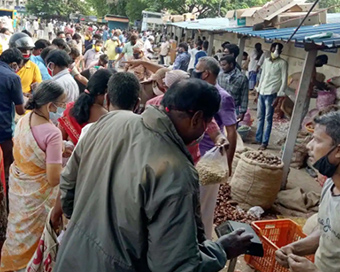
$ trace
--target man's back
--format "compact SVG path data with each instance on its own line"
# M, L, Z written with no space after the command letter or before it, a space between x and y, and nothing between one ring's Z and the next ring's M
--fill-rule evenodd
M169 118L155 108L148 108L142 117L126 111L117 111L106 115L95 124L77 146L62 176L60 186L62 194L63 212L72 217L59 252L55 272L102 271L192 271L203 264L197 242L197 228L195 214L198 202L198 177L191 161L191 157ZM217 271L215 258L214 263L209 265ZM73 210L73 202L72 192L75 193Z

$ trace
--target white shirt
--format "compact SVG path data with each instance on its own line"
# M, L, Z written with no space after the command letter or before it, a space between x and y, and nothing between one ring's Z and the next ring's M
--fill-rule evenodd
M153 52L153 50L151 42L147 39L144 44L144 50L146 57L151 58L153 58L153 53L151 53L147 50L149 50Z
M48 32L53 32L54 27L51 21L49 24L48 22Z
M190 60L188 68L188 70L196 68L194 67L195 63L195 57L197 52L198 52L197 48L192 48L194 49L190 49L188 53L189 53L191 57Z
M288 70L288 66L286 61L279 57L273 61L269 58L265 59L264 64L263 62L261 76L259 84L258 89L259 94L263 95L267 95L278 94L278 96L284 96L287 85Z
M340 215L339 211L340 205L340 196L334 196L332 190L335 185L332 179L328 179L324 185L323 190L321 196L321 201L319 206L318 219L319 226L321 235L318 249L315 255L315 264L320 271L327 272L339 272L340 256Z
M39 30L39 24L36 20L35 22L34 20L33 25L34 30Z
M64 90L67 96L66 104L67 103L72 102L76 100L78 98L79 94L79 88L76 82L69 72L68 69L65 69L54 76L53 75L52 80L56 82L63 87Z
M257 68L259 60L257 60L256 61L257 55L258 54L255 48L250 55L250 61L248 65L248 70L249 72L253 71L257 71ZM261 56L262 57L263 53Z
M169 49L170 45L168 41L164 42L161 43L160 55L163 56L167 56L169 52Z

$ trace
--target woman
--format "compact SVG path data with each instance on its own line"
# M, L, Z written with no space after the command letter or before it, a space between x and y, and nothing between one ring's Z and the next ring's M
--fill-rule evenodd
M13 148L14 161L10 168L9 183L9 209L8 224L6 236L6 240L2 249L1 262L1 271L23 271L32 257L36 249L44 228L46 219L50 209L54 206L51 220L54 227L58 225L57 223L62 213L59 201L56 205L57 188L62 168L62 137L59 129L52 124L49 118L49 112L57 112L57 108L65 104L66 96L62 88L59 84L52 81L44 81L37 88L26 104L26 109L33 111L20 119L16 127L14 137L14 150Z
M253 90L256 84L257 75L258 71L258 64L261 57L263 53L262 47L261 43L257 43L255 44L255 48L253 51L250 56L250 61L248 66L249 78L249 90Z
M82 128L89 123L96 122L99 118L107 113L107 109L105 108L104 99L105 95L107 92L107 86L109 79L114 72L114 70L100 69L91 77L88 83L87 88L84 93L80 95L76 102L68 103L63 115L59 120L59 127L62 133L64 140L68 140L72 141L75 146L78 142Z

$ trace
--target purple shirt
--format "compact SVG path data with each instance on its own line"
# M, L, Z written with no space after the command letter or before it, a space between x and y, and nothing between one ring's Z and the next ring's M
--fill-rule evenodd
M222 133L225 134L224 130L224 126L228 126L235 125L236 123L236 119L235 106L234 101L231 95L225 90L217 84L215 86L219 92L219 93L221 97L221 104L220 108L218 112L214 117ZM206 132L203 139L199 144L201 156L202 156L209 150L215 146L214 142L213 142L210 137Z

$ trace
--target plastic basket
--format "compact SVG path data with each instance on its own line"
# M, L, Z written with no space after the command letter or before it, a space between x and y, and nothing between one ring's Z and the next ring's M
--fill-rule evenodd
M293 221L289 219L283 219L279 220L274 220L256 221L251 224L257 234L260 238L263 244L264 252L264 256L263 258L247 255L245 255L245 261L253 268L261 272L289 272L289 270L283 267L276 262L275 257L275 251L284 246L301 239L307 236L302 232L301 227ZM307 256L308 259L314 262L314 255L310 256Z

